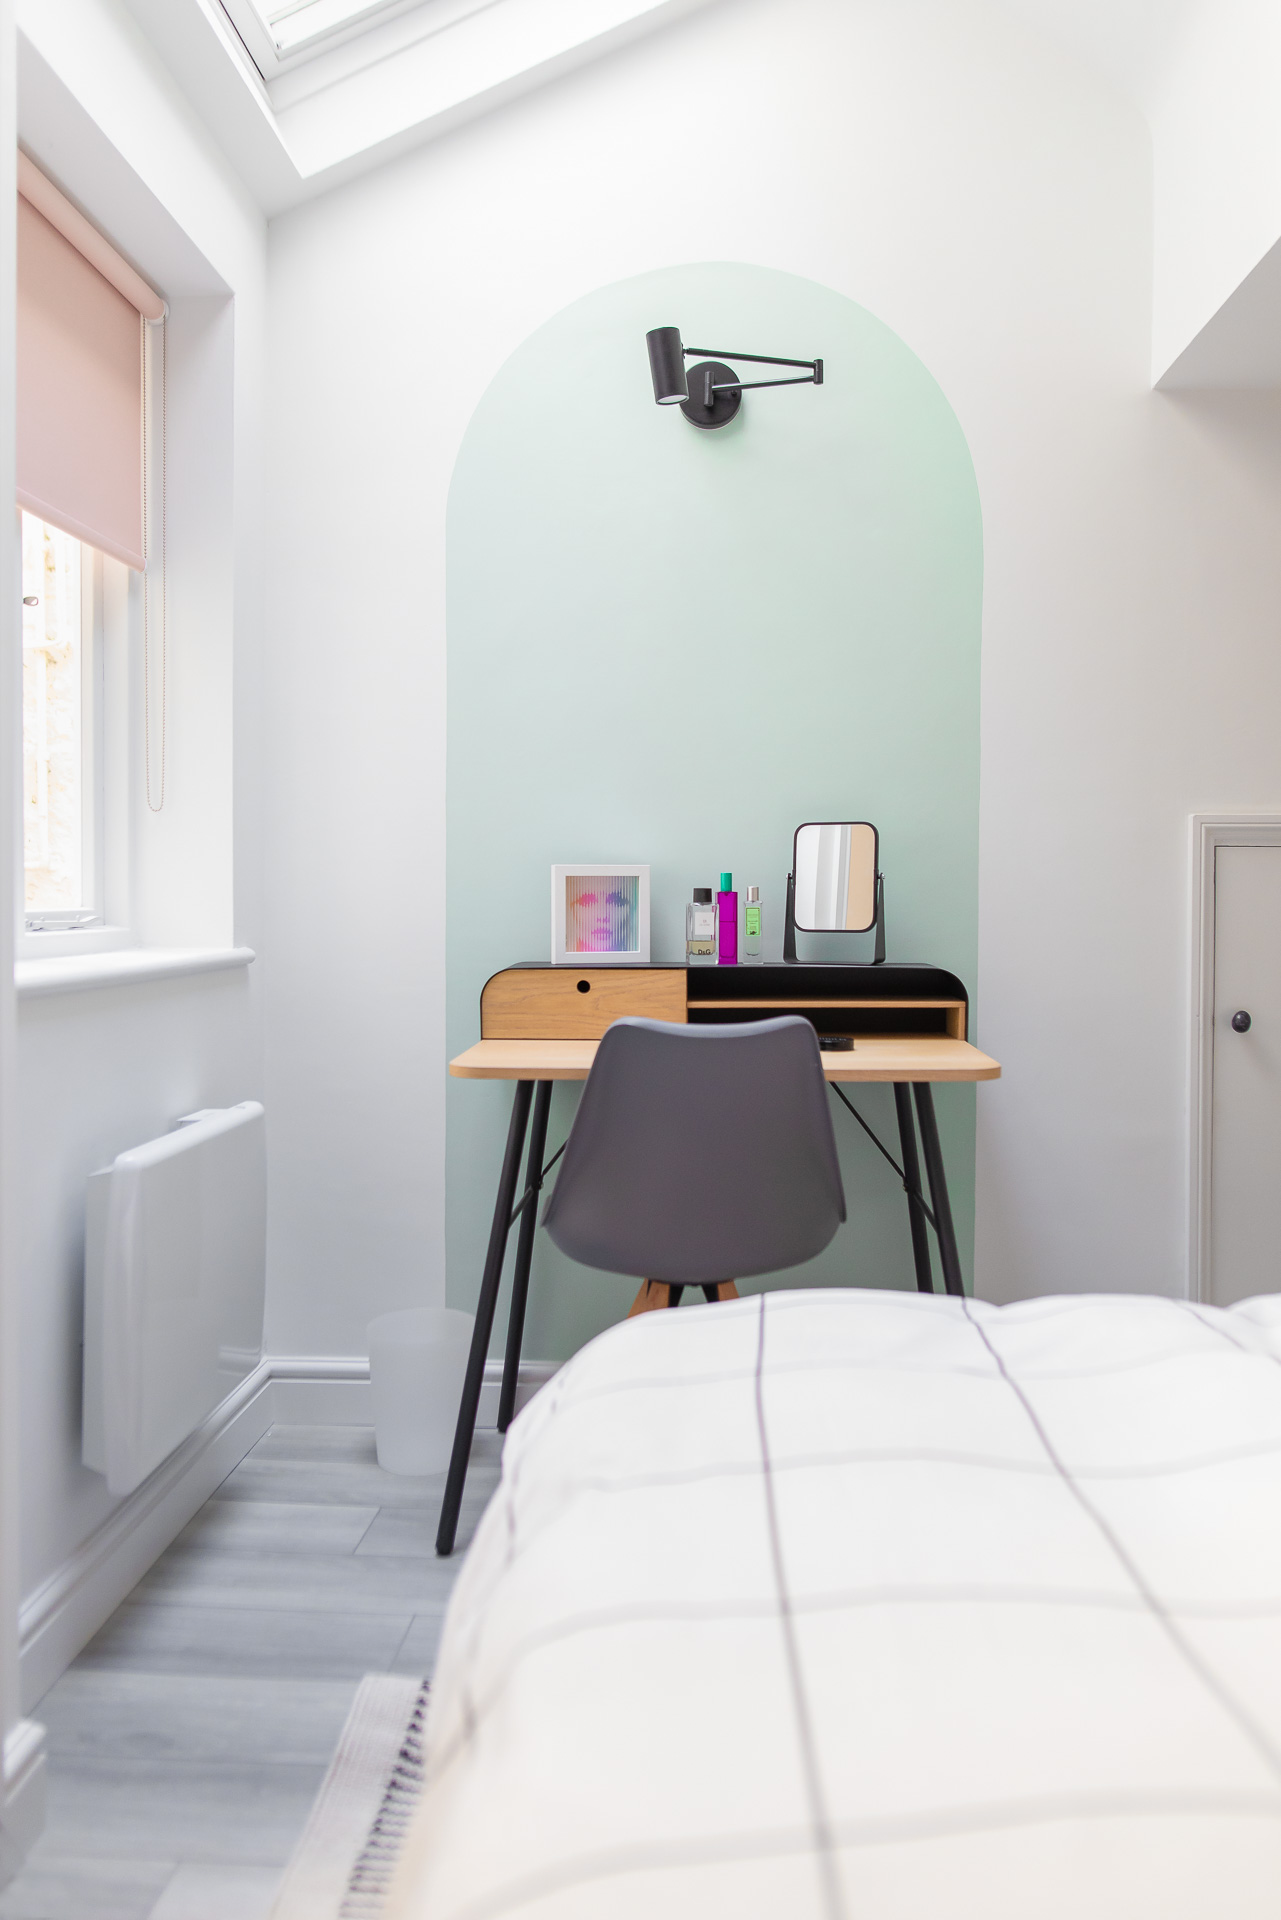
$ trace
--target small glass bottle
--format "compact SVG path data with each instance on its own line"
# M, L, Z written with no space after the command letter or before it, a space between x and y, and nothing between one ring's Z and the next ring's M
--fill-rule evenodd
M762 912L759 887L751 884L747 889L744 910L743 960L747 962L760 963L762 958Z
M720 876L720 889L717 895L717 963L723 965L738 964L738 896L734 890L732 872L722 872Z
M714 963L716 959L716 911L711 888L695 887L686 913L687 965L701 965Z

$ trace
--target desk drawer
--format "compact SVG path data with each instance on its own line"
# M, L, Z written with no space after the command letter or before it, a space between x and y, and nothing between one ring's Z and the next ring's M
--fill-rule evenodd
M482 1039L599 1039L614 1020L623 1017L642 1017L681 1023L687 1022L685 968L581 968L513 968L495 975L484 987L481 1002Z

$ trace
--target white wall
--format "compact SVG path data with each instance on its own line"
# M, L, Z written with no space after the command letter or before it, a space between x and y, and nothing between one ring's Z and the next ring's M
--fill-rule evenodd
M597 285L673 261L740 258L812 276L870 307L920 353L957 409L978 469L986 544L979 1038L1006 1061L1005 1081L980 1092L979 1286L991 1296L1079 1286L1179 1290L1185 1274L1186 817L1193 807L1281 802L1281 777L1267 716L1279 696L1276 412L1150 393L1151 158L1146 124L1118 93L997 9L932 0L743 0L719 7L272 224L268 733L269 941L268 1096L273 1115L270 1343L275 1349L359 1351L369 1313L442 1293L443 524L450 469L468 416L503 358L547 316Z
M141 920L171 940L256 943L260 938L261 441L266 225L117 0L21 0L19 131L24 143L164 292L173 296L176 320L171 415L171 801L137 860ZM260 981L254 970L21 1002L18 1023L18 1124L13 1166L22 1293L22 1587L28 1596L114 1511L103 1481L80 1465L79 1382L85 1177L121 1149L162 1131L183 1111L261 1094Z
M22 1565L24 1593L28 1595L72 1554L117 1506L102 1477L80 1466L80 1426L85 1177L130 1146L166 1131L174 1119L201 1106L227 1105L260 1092L258 1039L251 972L239 971L36 999L20 1007L17 1062L21 1120L17 1163L24 1183L17 1252L23 1279Z
M1155 155L1155 217L1153 373L1162 377L1281 239L1281 12L1273 0L1199 0L1179 35L1177 52L1148 103ZM1269 281L1269 329L1275 338L1281 316L1275 273ZM1261 352L1247 349L1237 355L1248 379ZM1273 346L1269 370L1275 385L1281 357Z

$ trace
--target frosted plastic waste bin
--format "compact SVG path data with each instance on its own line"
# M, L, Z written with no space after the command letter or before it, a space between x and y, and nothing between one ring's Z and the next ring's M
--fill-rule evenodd
M448 1467L474 1323L472 1316L457 1310L421 1308L388 1313L369 1322L368 1336L377 1455L380 1466L394 1473L420 1475L443 1473Z

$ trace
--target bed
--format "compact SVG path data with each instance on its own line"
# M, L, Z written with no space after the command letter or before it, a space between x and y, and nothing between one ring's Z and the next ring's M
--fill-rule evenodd
M882 1291L788 1291L639 1318L605 1333L565 1367L511 1427L498 1489L460 1574L445 1626L427 1734L427 1785L388 1908L394 1920L729 1920L1058 1920L1274 1920L1281 1907L1281 1297L1256 1298L1226 1312L1161 1298L1051 1297L1009 1307Z

